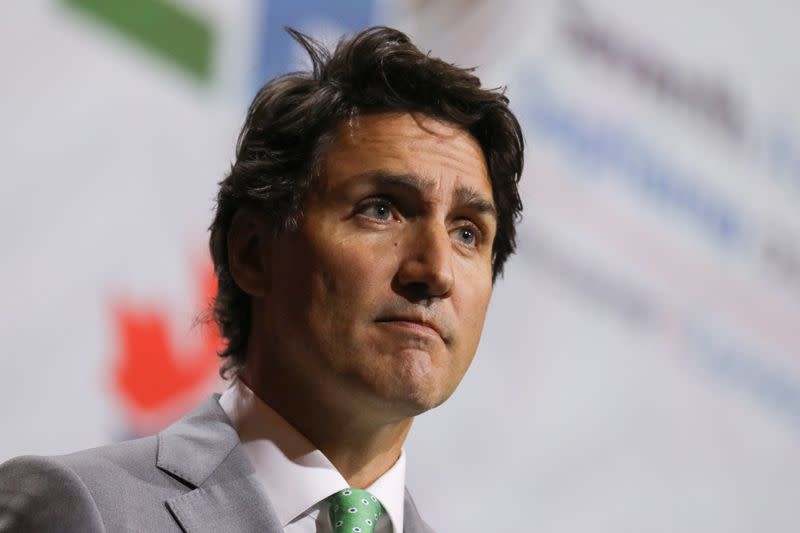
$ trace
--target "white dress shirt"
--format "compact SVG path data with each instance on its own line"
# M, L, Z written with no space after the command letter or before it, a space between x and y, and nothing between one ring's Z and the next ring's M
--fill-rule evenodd
M255 470L256 475L271 503L286 533L330 533L332 529L328 515L328 505L324 500L333 493L349 487L346 480L324 454L282 417L259 398L240 380L234 379L230 387L220 396L219 403L231 421ZM366 489L380 500L384 510L376 525L375 533L402 533L403 527L405 484L405 452L401 450L400 457L391 468Z

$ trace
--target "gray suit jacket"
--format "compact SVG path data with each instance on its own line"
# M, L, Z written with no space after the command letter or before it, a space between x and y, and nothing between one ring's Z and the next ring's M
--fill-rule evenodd
M253 467L242 447L238 436L214 395L194 411L157 435L62 456L47 457L29 456L18 457L0 465L0 531L73 532L244 532L279 533L283 530L268 499L255 478ZM433 533L420 516L410 496L406 490L404 520L404 533Z

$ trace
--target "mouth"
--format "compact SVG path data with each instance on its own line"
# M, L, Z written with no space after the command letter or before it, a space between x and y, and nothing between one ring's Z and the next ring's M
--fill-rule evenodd
M445 338L441 331L440 327L434 322L419 317L403 316L395 316L393 317L386 317L376 320L377 323L386 325L392 327L399 328L408 332L430 337L434 337L445 342Z

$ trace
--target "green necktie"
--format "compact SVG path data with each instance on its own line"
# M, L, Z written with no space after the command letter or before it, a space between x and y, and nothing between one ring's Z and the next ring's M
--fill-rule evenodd
M329 514L334 533L373 533L377 521L383 510L380 501L368 492L360 489L349 488L337 492L325 499L330 505Z

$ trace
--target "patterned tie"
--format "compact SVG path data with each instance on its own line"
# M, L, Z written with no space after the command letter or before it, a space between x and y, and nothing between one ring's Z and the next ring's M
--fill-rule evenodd
M377 498L364 490L351 488L336 492L325 500L330 504L329 514L334 533L373 533L377 521L383 510L381 504Z

